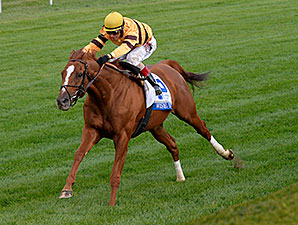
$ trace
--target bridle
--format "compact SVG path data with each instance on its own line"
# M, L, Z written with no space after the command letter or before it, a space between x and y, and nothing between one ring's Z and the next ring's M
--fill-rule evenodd
M66 91L68 95L71 107L75 105L80 97L81 98L82 98L87 90L92 84L95 80L99 80L97 78L99 75L104 65L100 68L95 77L92 77L87 71L88 67L88 63L80 59L70 59L71 63L72 62L76 61L81 63L85 65L84 66L83 78L80 85L69 85L69 84L61 86L60 90L64 88ZM67 88L68 87L73 87L78 88L74 95L71 96ZM85 85L86 77L87 77L92 80L88 83L86 87L84 87Z
M135 76L131 74L128 70L122 70L116 67L116 66L109 63L107 63L101 66L95 77L92 77L87 71L88 67L88 63L80 59L70 59L71 62L75 62L76 61L81 63L84 64L84 68L83 77L82 81L80 85L62 85L60 89L60 90L64 88L66 91L68 95L70 103L71 108L72 107L77 103L78 99L83 97L88 88L92 85L93 82L97 80L98 81L97 77L98 77L102 69L106 66L115 70L122 74L129 76L127 77L132 77L135 79L141 80L145 80L148 78L135 78ZM67 88L68 87L73 87L78 88L78 89L73 96L71 96ZM88 86L84 87L85 85L86 77L90 79L91 79L87 85Z

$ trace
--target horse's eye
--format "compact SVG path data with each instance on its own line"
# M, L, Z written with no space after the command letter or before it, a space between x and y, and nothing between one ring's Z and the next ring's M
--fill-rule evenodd
M79 73L78 76L80 79L82 77L82 73Z

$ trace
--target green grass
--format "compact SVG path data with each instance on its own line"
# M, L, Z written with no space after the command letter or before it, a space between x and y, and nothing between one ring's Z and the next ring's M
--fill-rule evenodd
M298 182L298 76L298 2L279 0L246 0L236 1L202 0L106 1L75 1L57 0L52 7L47 1L27 0L3 0L0 18L0 155L0 224L174 224L189 223L222 224L298 224L298 218L292 212L297 211L297 185L291 185ZM125 15L150 24L158 41L158 49L146 63L155 63L164 59L178 60L186 70L196 72L212 71L206 87L195 90L194 95L200 117L204 120L212 133L226 148L232 148L235 154L242 159L245 167L241 169L234 168L233 164L216 155L209 143L195 133L193 129L173 116L169 117L165 124L166 129L175 137L180 151L180 157L186 178L184 183L175 183L175 170L170 154L147 133L131 141L118 193L116 207L112 208L108 206L110 191L109 178L114 157L113 143L109 140L103 140L90 151L81 164L75 185L73 198L65 200L57 199L72 165L74 153L79 144L83 123L82 100L68 112L59 111L55 104L61 83L60 72L64 67L72 50L81 48L96 36L106 14L113 10L119 11ZM103 50L106 54L115 47L109 43Z
M270 194L266 195L265 197L259 198L253 201L248 201L228 208L223 210L217 214L209 215L200 219L189 222L186 224L209 224L223 225L232 224L264 224L268 225L273 224L297 224L297 219L298 203L297 205L298 198L297 183L277 192Z

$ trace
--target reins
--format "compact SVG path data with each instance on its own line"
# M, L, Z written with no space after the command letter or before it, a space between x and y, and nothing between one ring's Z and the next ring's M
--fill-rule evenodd
M71 107L75 105L80 97L81 98L82 98L88 89L97 79L100 73L105 66L115 70L120 73L132 78L139 80L146 80L146 78L137 77L133 75L127 70L122 70L120 69L116 66L110 63L106 63L100 68L94 78L87 72L88 67L88 63L80 59L70 59L70 61L74 62L76 61L82 63L84 66L83 78L81 84L79 85L71 85L65 84L67 85L62 85L60 89L64 88L68 94L71 106ZM67 88L68 87L74 87L78 88L78 89L73 96L71 96ZM84 85L85 87L86 76L91 79L85 88ZM73 99L73 103L72 101Z
M107 64L103 64L106 65L108 67L113 69L117 71L122 74L126 75L131 78L133 78L139 80L146 80L147 78L136 77L136 76L131 74L129 70L122 70L120 69L116 66L110 63L105 63Z

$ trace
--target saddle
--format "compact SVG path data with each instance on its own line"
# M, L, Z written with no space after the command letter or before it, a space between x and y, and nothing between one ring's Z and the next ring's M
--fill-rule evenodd
M147 78L143 77L140 72L140 69L137 67L127 62L123 61L118 61L118 63L124 70L119 68L117 65L109 63L106 63L105 66L109 67L115 70L124 75L125 75L130 79L134 81L139 85L142 87L144 86L144 80L147 80Z
M140 69L137 67L131 64L124 61L119 61L120 66L121 66L126 69L126 70L131 72L134 75L130 77L130 78L138 80L139 83L141 83L141 86L144 86L143 80L147 80L153 87L155 89L156 95L160 95L162 93L160 88L156 82L156 81L152 75L151 73L146 77L143 76Z
M121 65L124 69L129 71L136 77L140 76L140 69L137 67L125 61L119 61L120 67Z

